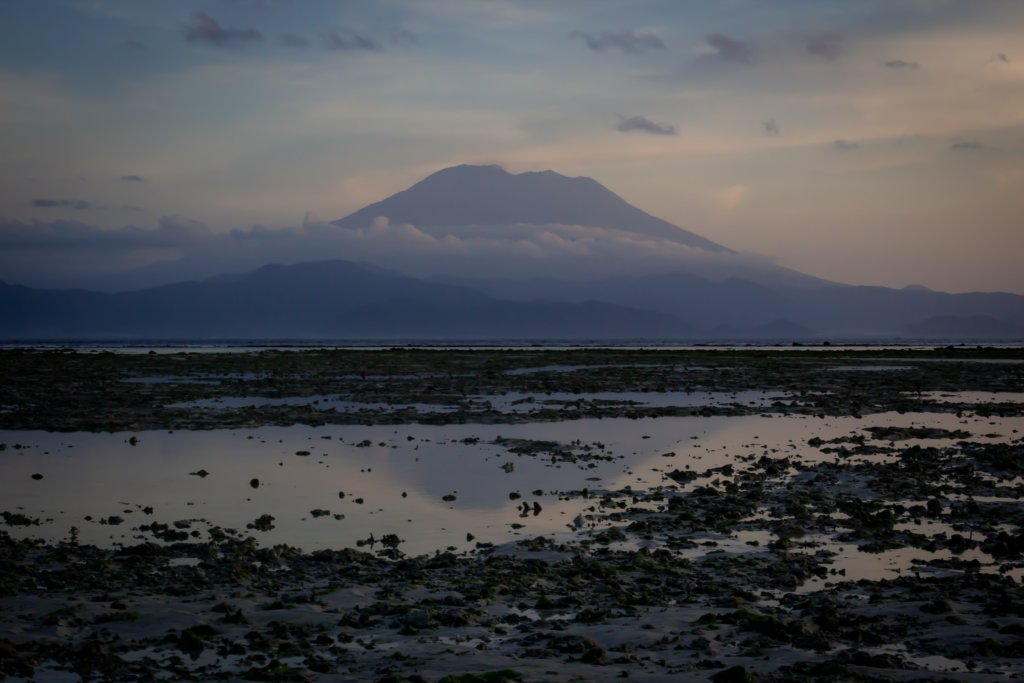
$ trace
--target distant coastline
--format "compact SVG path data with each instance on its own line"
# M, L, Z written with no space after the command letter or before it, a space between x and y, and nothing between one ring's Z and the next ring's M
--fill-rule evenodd
M588 349L608 348L624 350L734 350L763 351L825 350L845 351L866 350L927 350L953 347L1007 349L1024 348L1024 339L997 340L981 339L900 339L873 338L869 339L792 340L744 339L682 340L677 341L663 340L508 340L352 339L24 339L0 340L0 349L35 348L94 352L139 353L214 352L218 353L326 349L363 350L411 349L459 350Z

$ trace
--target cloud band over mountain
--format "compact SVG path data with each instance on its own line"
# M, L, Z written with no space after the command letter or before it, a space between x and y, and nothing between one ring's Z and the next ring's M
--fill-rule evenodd
M540 225L519 224L420 228L379 217L365 227L341 228L332 224L312 222L300 227L268 228L260 225L215 235L201 223L173 216L162 218L158 229L148 230L136 227L108 230L77 221L0 222L0 269L8 282L37 286L127 288L205 277L254 268L269 262L292 263L331 258L370 262L417 276L491 277L514 278L530 273L578 277L601 273L651 273L683 268L727 273L771 266L766 259L727 252L711 252L669 240L640 236L616 229L554 224ZM63 262L61 269L41 269L42 263Z

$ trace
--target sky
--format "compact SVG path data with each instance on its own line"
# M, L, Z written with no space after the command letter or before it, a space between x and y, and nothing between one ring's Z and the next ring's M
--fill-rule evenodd
M235 235L297 234L303 226L338 219L451 164L499 164L513 172L550 169L571 176L590 176L638 207L730 248L829 280L900 287L916 284L946 291L1024 291L1024 2L1015 0L196 0L0 0L0 252L0 280L65 274L171 258Z

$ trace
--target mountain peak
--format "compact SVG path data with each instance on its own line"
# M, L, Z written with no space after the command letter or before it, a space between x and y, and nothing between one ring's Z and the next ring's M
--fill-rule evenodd
M461 164L441 169L427 176L424 181L434 178L452 177L459 176L508 176L512 175L508 171L498 164L479 165L469 164Z
M376 217L385 216L394 223L408 223L424 228L525 224L544 225L557 224L616 229L643 237L666 239L709 251L725 252L729 250L699 235L687 231L634 207L598 182L588 177L569 177L551 170L535 171L513 174L498 165L458 165L437 171L409 188L334 222L338 226L349 228L367 227Z

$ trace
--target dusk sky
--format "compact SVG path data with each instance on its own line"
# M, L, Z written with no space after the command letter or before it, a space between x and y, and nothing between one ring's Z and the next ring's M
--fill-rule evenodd
M513 172L550 169L571 176L589 176L644 210L739 252L749 252L816 276L855 284L922 285L948 291L1024 291L1024 2L1014 0L373 0L0 0L0 249L58 268L47 252L89 260L91 249L162 246L200 234L299 227L305 222L335 220L455 163L498 164Z

